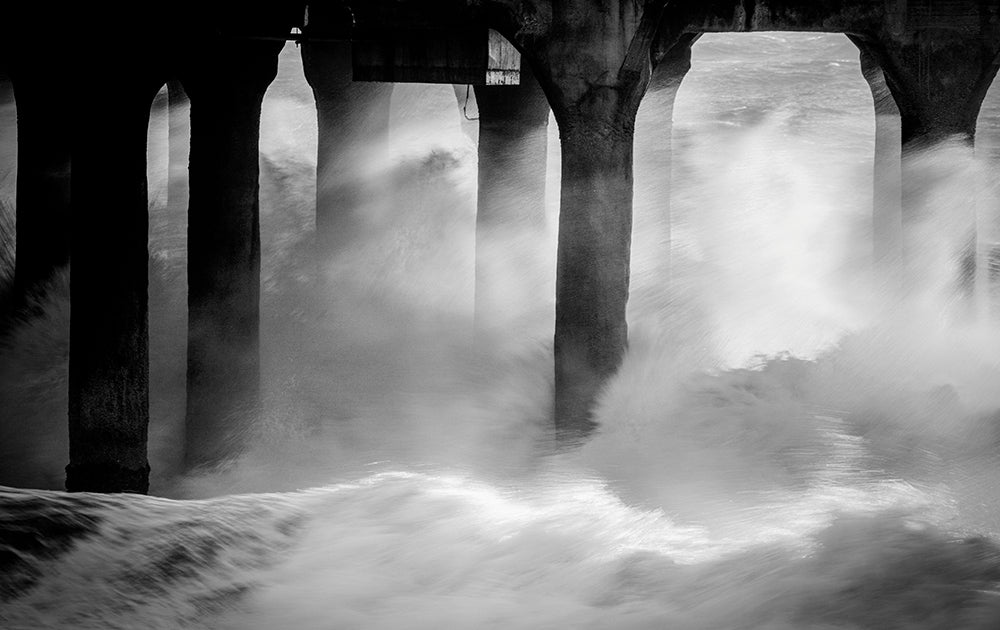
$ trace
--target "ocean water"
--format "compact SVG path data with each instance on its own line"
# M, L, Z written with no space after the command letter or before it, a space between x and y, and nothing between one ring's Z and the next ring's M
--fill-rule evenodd
M393 202L368 208L359 241L318 274L309 257L316 144L312 105L293 46L286 49L262 119L262 332L265 405L248 448L217 469L182 476L177 461L184 407L184 217L165 207L164 117L155 111L150 133L152 393L150 459L154 497L60 494L65 458L66 277L58 278L42 304L45 316L13 332L0 358L0 508L0 628L668 628L718 630L1000 628L1000 331L988 318L956 318L946 257L914 301L883 293L870 271L874 115L853 46L842 36L805 33L703 36L676 104L669 265L664 240L663 184L643 173L637 189L628 357L598 402L599 432L577 449L554 448L549 423L559 143L551 123L546 228L499 243L508 307L491 315L490 335L471 344L476 149L450 87L400 86L394 95L391 160L369 165L368 176L384 182ZM929 252L947 251L947 219L959 210L955 164L976 173L982 165L946 147L925 157L930 187ZM662 113L646 109L638 123L637 163L660 143ZM980 221L992 221L992 207L981 202Z

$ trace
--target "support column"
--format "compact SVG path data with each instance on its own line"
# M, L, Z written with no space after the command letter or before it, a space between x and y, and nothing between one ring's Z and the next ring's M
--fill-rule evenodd
M691 49L701 34L683 34L671 47L655 54L658 62L652 73L650 83L637 116L637 129L641 135L653 135L637 146L635 163L636 193L636 215L649 222L650 229L655 232L657 244L661 249L658 260L662 261L661 272L665 282L669 282L671 273L671 249L672 231L671 200L673 176L672 168L673 146L672 141L674 105L680 85L691 67Z
M188 259L188 359L185 463L190 467L215 464L241 451L259 409L259 307L260 263L259 205L259 128L263 95L276 74L278 55L284 42L261 40L215 40L191 59L180 77L191 102L191 135L189 168Z
M74 99L73 127L71 313L69 375L69 416L70 462L66 470L66 490L101 492L147 492L149 472L146 449L149 412L148 307L147 295L148 223L146 168L146 137L151 103L163 83L161 77L138 72L131 65L101 84L104 89L88 98ZM79 95L93 83L82 75L72 90ZM116 48L114 52L120 59L124 53ZM100 67L101 72L111 72L106 65Z
M479 110L478 173L476 244L475 325L477 332L484 332L490 313L503 312L508 296L496 278L503 275L500 268L516 264L510 245L516 246L521 237L544 230L548 123L550 108L543 92L528 65L524 64L520 75L521 83L517 86L475 86L475 95Z
M632 154L633 128L619 113L614 94L605 94L600 105L581 115L564 117L560 122L560 138L562 150L562 187L557 258L555 355L555 417L557 430L563 433L585 434L592 428L591 409L605 381L615 373L625 353L627 342L626 308L629 289L629 269L632 221Z
M68 76L61 69L66 60L54 58L39 45L18 50L18 58L10 66L17 110L18 162L16 189L16 250L14 288L15 303L23 303L26 296L42 288L55 271L69 262L70 248L70 119L72 99L67 94Z
M873 184L872 245L873 264L877 285L886 290L898 292L901 286L902 256L902 231L901 132L900 113L887 84L884 74L873 55L862 48L860 57L861 69L873 95L875 118L875 138Z
M878 38L866 39L851 36L852 40L882 68L885 80L901 114L902 253L906 290L925 292L927 279L940 275L940 258L932 254L929 238L942 230L928 233L926 222L937 212L947 212L950 251L946 256L954 266L955 295L968 301L973 295L976 262L975 185L972 175L973 151L976 123L983 99L997 71L996 46L974 34L923 27L908 29L909 20L891 24ZM957 169L952 175L960 180L967 177L968 182L956 181L950 190L947 209L931 207L933 199L929 174L950 166ZM932 165L930 172L924 158L928 151L949 144L953 152L946 161ZM941 15L940 22L945 25L948 16Z
M188 183L188 163L190 148L190 102L180 80L173 79L167 83L168 113L168 174L167 205L172 215L187 208L189 194Z
M302 44L303 70L316 98L318 131L316 229L318 261L325 262L335 256L363 232L367 213L373 210L373 205L387 202L384 177L375 177L374 173L384 166L388 157L389 114L393 84L352 81L351 42L306 42Z
M543 30L534 22L527 31L503 33L515 42L531 65L546 94L559 126L562 155L562 170L557 263L554 351L555 365L555 424L557 436L567 439L585 436L594 427L593 406L607 380L616 372L627 350L626 306L628 301L633 189L633 141L636 112L650 79L653 41L663 10L633 4L627 18L608 23L606 16L620 12L619 2L596 0L584 8L557 13Z

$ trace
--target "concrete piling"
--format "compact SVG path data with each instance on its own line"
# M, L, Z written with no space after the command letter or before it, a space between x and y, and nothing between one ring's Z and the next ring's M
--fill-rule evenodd
M185 463L190 468L217 463L243 449L259 408L260 363L259 348L260 250L259 215L259 129L263 95L277 73L277 59L283 43L265 40L245 40L210 43L179 75L191 102L188 232L188 359Z
M520 73L520 85L514 87L500 86L475 86L479 115L477 217L476 224L476 266L475 307L476 330L483 333L490 314L504 311L507 295L498 279L504 275L502 268L517 262L504 254L510 251L504 244L513 244L544 229L548 124L550 109L544 94L529 67L525 66Z

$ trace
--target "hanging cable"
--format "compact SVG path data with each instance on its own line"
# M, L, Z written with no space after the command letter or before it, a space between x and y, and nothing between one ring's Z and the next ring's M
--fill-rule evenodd
M467 121L478 121L479 117L472 118L468 114L468 107L471 89L471 85L467 85L465 98L465 102L463 106L463 114Z

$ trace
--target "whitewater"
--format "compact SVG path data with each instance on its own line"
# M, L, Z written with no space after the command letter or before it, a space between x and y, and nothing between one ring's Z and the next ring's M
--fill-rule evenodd
M12 332L0 354L0 410L0 463L0 628L204 628L208 629L659 628L718 630L996 629L1000 622L1000 328L987 317L966 317L950 297L949 204L981 164L945 147L923 160L929 180L928 247L941 261L916 298L900 304L870 272L874 112L853 45L843 36L808 34L705 35L694 47L694 64L678 95L675 117L670 256L664 254L661 184L637 162L629 353L597 403L597 433L579 445L554 444L550 423L555 236L559 175L557 129L550 123L547 230L511 236L495 248L508 307L491 315L489 334L472 341L476 163L473 121L463 120L451 87L399 86L393 98L392 159L369 170L393 194L394 204L369 207L362 237L316 279L310 251L316 144L314 112L293 45L286 48L262 118L262 357L264 412L254 420L250 448L216 469L184 475L179 460L184 408L184 217L170 214L165 205L165 119L154 110L150 134L151 491L154 497L59 493L66 459L65 374L69 305L67 277L58 278L39 305L43 315ZM658 140L657 112L642 110L637 125L637 158ZM989 95L984 120L1000 109L1000 95ZM982 203L981 222L994 220Z

